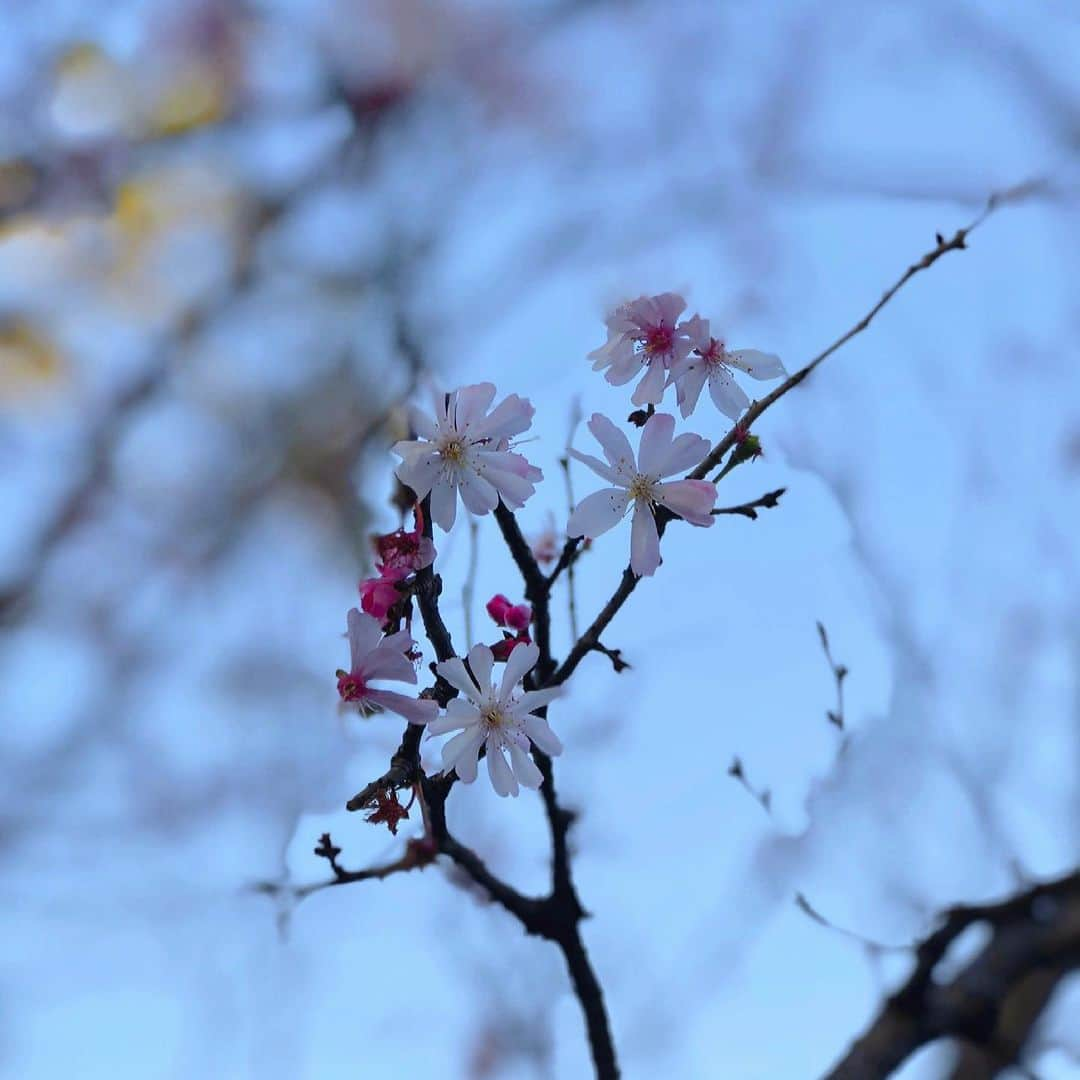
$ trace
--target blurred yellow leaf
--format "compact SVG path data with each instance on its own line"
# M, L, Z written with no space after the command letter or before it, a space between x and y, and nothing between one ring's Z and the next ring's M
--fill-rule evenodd
M67 376L68 368L55 345L39 331L24 320L13 319L0 324L0 399L11 400L53 386Z
M179 71L164 89L151 112L148 122L150 134L160 136L175 135L217 122L227 113L228 95L226 82L222 75L207 64L193 63Z

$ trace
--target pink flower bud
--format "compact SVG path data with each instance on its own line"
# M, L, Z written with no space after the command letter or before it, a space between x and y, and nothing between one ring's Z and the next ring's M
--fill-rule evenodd
M508 608L504 617L505 624L512 629L520 631L526 630L530 624L531 620L531 606L527 604L520 604Z
M361 601L361 609L381 621L385 619L388 613L402 596L396 587L396 583L404 578L409 571L405 568L394 568L383 566L379 577L366 580L360 583L359 589Z
M512 607L511 603L508 598L501 594L497 594L490 599L486 605L486 609L490 617L500 626L507 625L506 620L507 613Z

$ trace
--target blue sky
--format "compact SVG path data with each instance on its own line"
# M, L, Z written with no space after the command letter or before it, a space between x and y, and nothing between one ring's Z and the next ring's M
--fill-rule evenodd
M367 166L322 182L321 145L336 129L301 76L336 27L331 4L266 6L267 39L295 42L297 77L266 110L297 125L293 167L312 190L255 255L265 282L183 350L167 391L126 428L114 454L114 491L48 564L34 611L0 642L5 756L14 764L3 875L0 1066L13 1076L212 1076L464 1075L486 1039L522 1047L538 1032L548 1058L500 1057L497 1077L587 1075L581 1020L557 955L452 883L441 869L320 893L292 910L282 939L271 903L244 888L283 871L307 881L323 873L309 849L328 827L353 866L393 855L395 841L337 808L383 767L401 732L395 720L342 720L331 673L345 661L344 616L364 567L323 489L297 482L238 509L222 479L277 465L302 401L328 429L388 404L404 384L374 266L428 235L406 302L435 380L446 388L489 379L537 406L528 456L548 477L519 517L528 531L567 510L558 468L573 404L623 418L630 395L589 370L610 302L674 288L736 344L778 352L793 371L856 321L910 262L974 217L989 192L1039 176L1049 193L1001 210L895 299L872 325L758 423L766 455L723 481L721 505L786 486L781 508L705 530L671 527L657 577L642 584L604 639L634 665L619 677L599 655L583 663L550 721L565 743L558 788L583 814L575 834L588 946L604 984L626 1076L817 1076L859 1030L906 962L815 924L793 904L798 892L835 923L883 945L911 942L947 903L986 898L1076 865L1080 791L1077 522L1078 357L1075 56L1080 27L1068 4L1010 5L598 5L555 25L428 5L451 28L434 48L422 28L399 31L417 54L434 49L424 106L377 145ZM140 302L120 303L75 241L53 264L0 237L0 295L7 310L34 310L62 341L75 377L41 400L3 399L3 570L14 577L48 505L77 475L95 410L175 326L182 305L221 286L212 272L230 243L228 193L265 183L282 135L253 124L234 139L192 138L162 163L207 169L195 213L131 283ZM547 836L537 799L498 800L484 782L454 791L449 824L523 890L544 887ZM70 42L97 33L137 59L143 15L51 5L13 19L16 40ZM579 567L577 603L584 620L610 595L630 549L628 527L605 535ZM1074 983L1048 1018L1035 1068L1043 1079L1076 1075L1064 1044L1079 1001ZM481 522L475 625L490 594L521 592L491 519ZM397 524L385 501L393 458L375 445L352 477L377 529ZM460 593L469 544L462 528L436 541L454 641L464 638ZM358 398L302 397L347 344L361 357ZM824 717L835 693L814 626L820 619L847 668L846 747ZM236 532L210 558L191 520L236 515ZM770 816L725 772L735 754L773 801ZM51 130L11 115L4 134L7 155ZM680 428L719 438L728 426L706 400ZM934 1048L907 1067L904 1077L941 1076L945 1054ZM347 5L341 41L366 41L363 5ZM14 45L1 65L6 87L20 85ZM245 458L266 422L282 439ZM578 495L596 479L575 466Z

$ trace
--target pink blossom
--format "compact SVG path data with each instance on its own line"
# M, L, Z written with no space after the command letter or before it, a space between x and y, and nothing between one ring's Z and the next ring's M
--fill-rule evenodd
M434 701L416 698L371 686L372 681L391 681L417 684L416 671L407 656L414 649L414 642L407 630L382 637L380 620L353 608L347 614L347 633L350 649L350 668L348 672L338 669L338 691L343 701L356 704L363 716L375 708L383 708L401 715L411 723L424 724L434 719L439 708Z
M731 369L737 369L759 380L777 378L788 374L778 356L750 349L729 351L722 340L710 335L709 321L696 315L683 324L694 350L672 367L668 377L668 385L675 384L680 411L685 419L694 410L706 381L715 406L730 418L737 419L750 403L748 396L734 380Z
M396 470L396 476L422 499L430 493L431 518L446 532L454 525L458 493L467 510L482 516L495 508L501 499L510 509L520 508L535 491L535 483L542 479L542 472L520 455L510 451L511 439L529 428L534 410L529 402L512 393L489 413L497 389L489 382L461 388L449 394L434 394L434 419L416 409L410 411L411 422L420 438L396 443L392 451L402 459Z
M414 529L410 531L400 529L387 534L374 537L373 541L381 574L386 578L388 569L404 569L406 573L418 570L430 565L437 555L431 538L423 536L423 513L419 502L414 507Z
M395 584L404 579L409 571L404 567L392 568L380 567L380 576L362 581L359 587L362 610L381 621L385 620L390 610L402 597Z
M531 552L541 566L546 566L554 562L559 556L561 548L561 538L556 529L554 516L549 510L547 523L542 531L532 536L529 541Z
M675 418L667 413L655 413L642 428L637 463L626 435L607 417L596 413L587 425L601 446L608 463L572 449L568 452L613 485L591 494L579 502L570 517L567 528L568 536L596 537L616 526L633 503L630 566L637 576L653 575L660 562L659 537L654 517L657 503L696 526L709 527L715 523L710 513L716 501L716 486L706 481L689 479L662 483L663 478L694 467L708 454L710 443L694 433L673 437Z
M613 385L623 385L633 380L644 367L645 371L630 400L636 405L659 404L663 398L666 372L682 361L690 351L690 342L685 331L685 324L677 324L678 315L686 308L685 300L675 293L665 293L650 297L642 296L617 308L607 316L608 341L589 354L594 370L608 369L604 377Z

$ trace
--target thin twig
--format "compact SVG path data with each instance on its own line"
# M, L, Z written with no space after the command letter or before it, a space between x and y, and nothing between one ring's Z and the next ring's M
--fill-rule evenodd
M576 640L579 636L578 631L574 569L574 558L569 558L564 565L567 573L568 605L568 614L572 640ZM558 460L563 475L567 501L567 515L572 514L576 504L573 488L569 454L567 453ZM552 582L560 569L562 564L561 558L552 574ZM576 544L570 551L571 556L578 549Z
M726 773L738 782L762 808L768 816L772 817L772 797L771 792L768 788L756 789L750 782L746 775L741 759L735 756Z
M470 647L474 640L472 630L472 612L474 600L475 583L478 565L478 526L475 518L470 514L468 518L469 540L469 562L466 576L462 589L462 599L464 614L465 641Z
M833 725L842 731L845 726L844 699L844 681L849 673L848 668L844 665L836 663L832 656L826 630L823 624L819 620L816 624L824 653L833 675L836 687L837 699L836 710L826 710L826 717Z
M738 421L695 470L689 474L689 478L702 479L719 464L725 454L735 443L738 426L747 428L777 401L801 383L828 357L867 328L879 312L884 308L912 277L929 268L948 252L966 249L968 236L1003 204L1021 201L1039 189L1036 182L1027 182L990 196L980 214L967 226L957 230L949 240L939 235L937 245L909 267L868 312L851 328L764 398L753 403Z
M739 515L744 516L752 520L756 520L758 516L757 509L772 509L779 505L779 498L786 492L786 488L781 488L767 493L752 501L734 506L712 509L711 515Z

